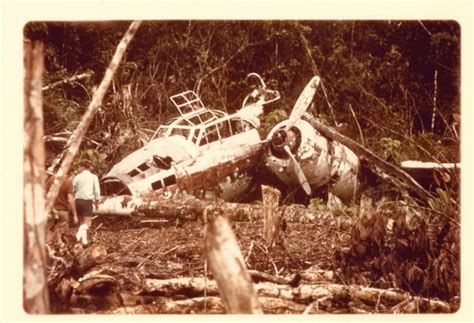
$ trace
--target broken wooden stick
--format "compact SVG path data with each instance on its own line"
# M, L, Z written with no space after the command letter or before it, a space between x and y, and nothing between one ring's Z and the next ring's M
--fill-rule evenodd
M65 84L77 81L78 80L91 77L93 74L93 72L91 71L76 75L75 75L71 77L55 82L43 87L42 90L43 92L51 89L63 84Z
M59 169L54 176L53 182L47 194L45 210L45 214L49 214L54 204L60 188L79 149L83 138L99 107L100 106L108 88L126 50L141 23L140 21L134 21L129 28L118 45L114 55L99 86L95 92L90 103L85 112L78 126L68 140L67 145L66 143L67 150L63 158Z
M280 226L281 212L278 211L279 197L280 199L281 194L279 190L270 186L262 185L262 197L264 208L264 222L263 226L264 238L268 247L271 248L273 247L281 241L280 230Z
M205 235L205 244L207 260L214 278L217 282L221 299L222 299L227 313L240 314L261 314L262 311L254 290L252 281L248 272L240 249L235 236L224 214L225 208L217 206L212 206L206 209L205 214L208 223Z
M400 168L392 164L387 162L355 141L339 133L333 129L323 124L306 112L303 117L303 119L310 123L314 128L324 136L340 143L346 146L359 156L364 158L371 163L373 171L377 174L387 175L381 177L388 177L395 185L404 187L410 189L422 198L428 200L434 196L426 190L414 179L407 173Z

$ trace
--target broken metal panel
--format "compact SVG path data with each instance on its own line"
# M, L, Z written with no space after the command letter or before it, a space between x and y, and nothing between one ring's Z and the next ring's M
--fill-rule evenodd
M445 170L458 169L458 171L461 167L461 163L445 163L425 162L413 160L408 160L406 161L402 161L401 163L401 167L405 169L447 169Z
M259 161L261 153L261 145L254 145L249 147L245 147L246 151L241 157L234 155L224 156L229 152L224 152L220 155L214 155L212 161L200 161L183 169L187 174L187 176L181 177L179 181L179 185L180 189L196 196L204 198L211 198L218 197L227 200L233 200L237 198L250 187L255 170L255 166Z
M244 107L235 113L235 115L252 124L255 128L259 128L260 127L260 123L259 116L264 113L263 112L263 106L260 104L255 103Z
M198 95L193 91L184 91L186 92L179 93L170 97L171 100L180 113L181 115L204 108L204 105Z
M460 177L461 163L444 163L426 162L411 160L401 161L401 168L418 181L423 186L427 188L448 185L449 186L454 185L453 187L457 186L459 181L452 180Z

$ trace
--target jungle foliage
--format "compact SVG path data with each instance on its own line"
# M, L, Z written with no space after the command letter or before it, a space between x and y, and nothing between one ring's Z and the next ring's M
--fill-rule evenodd
M346 135L360 141L362 137L367 147L393 163L408 159L447 161L458 161L460 100L460 26L454 21L238 21L147 21L142 24L130 46L101 108L89 130L81 153L95 161L96 171L101 174L130 151L139 147L162 122L176 115L168 96L190 89L197 91L205 104L230 112L237 110L248 90L244 77L252 71L262 75L270 87L282 92L282 101L269 109L263 129L288 115L302 88L316 71L322 78L324 90L318 90L311 112ZM130 21L108 21L103 22L29 22L24 29L25 39L44 41L46 50L44 80L45 85L85 72L92 72L94 76L44 91L45 134L67 135L76 127L117 46ZM62 147L47 143L52 155L57 153Z

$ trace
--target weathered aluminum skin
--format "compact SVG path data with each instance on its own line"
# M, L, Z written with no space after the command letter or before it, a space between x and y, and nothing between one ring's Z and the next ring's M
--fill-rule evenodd
M230 115L225 112L204 107L199 97L193 91L186 91L170 97L181 115L158 129L150 142L142 148L130 154L112 168L101 180L104 195L123 195L142 196L149 193L157 193L168 197L179 192L191 194L201 198L220 198L231 201L236 199L249 189L252 184L256 166L260 160L263 144L257 130L260 125L258 118L263 112L263 105L280 98L271 91L272 97L268 100L257 95L258 101L242 107L239 111Z
M312 190L328 185L328 190L345 202L352 200L360 188L360 183L358 177L360 166L360 162L358 158L350 149L343 145L333 141L329 141L318 133L308 122L300 119L295 123L293 127L297 128L301 134L300 142L294 148L293 154L299 162ZM288 185L299 185L296 181L296 176L292 173L290 165L290 159L286 155L276 156L269 148L266 154L266 165L275 176ZM288 119L276 125L268 135L267 139L270 141L276 131L286 127Z

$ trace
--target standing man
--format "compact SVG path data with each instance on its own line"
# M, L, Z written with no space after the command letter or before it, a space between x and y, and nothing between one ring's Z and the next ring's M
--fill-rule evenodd
M52 211L53 217L52 219L48 219L48 224L47 229L48 234L52 232L56 225L58 225L59 229L56 233L57 233L57 238L59 242L60 235L64 228L63 227L66 223L70 228L75 224L73 223L78 223L78 218L75 205L75 201L73 188L73 184L71 178L71 173L69 172L67 176L64 180L60 188ZM46 191L48 191L52 185L55 176L50 176L45 185Z
M100 190L98 177L90 172L90 161L86 160L82 160L79 164L78 174L74 177L73 182L75 197L75 201L78 217L81 224L76 235L77 240L81 242L84 246L88 244L87 233L92 221L93 205L97 207L98 201L100 198Z

